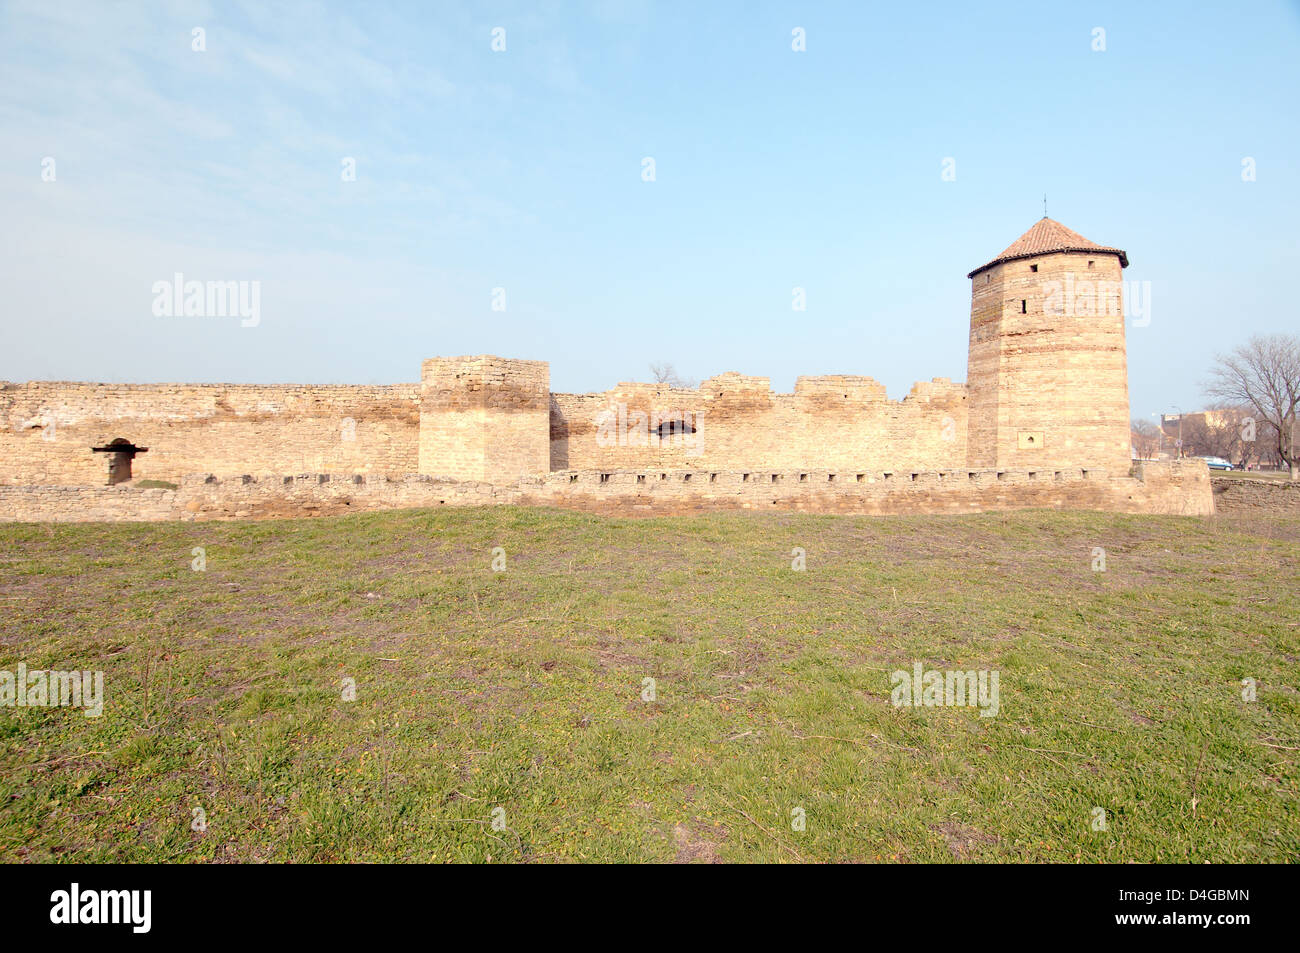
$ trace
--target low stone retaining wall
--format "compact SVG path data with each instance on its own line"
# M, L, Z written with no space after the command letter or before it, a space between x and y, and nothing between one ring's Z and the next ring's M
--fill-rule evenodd
M283 518L340 514L353 511L435 507L443 505L470 506L514 502L515 493L508 488L498 488L486 483L456 481L412 474L399 479L375 476L324 474L303 474L294 476L255 479L251 477L219 480L209 475L186 477L177 493L178 517L184 519L258 518Z
M0 486L0 521L73 522L287 518L329 515L365 510L480 505L513 501L517 493L478 483L449 481L414 475L399 480L382 477L315 474L256 479L250 476L222 480L202 474L185 477L177 489L136 489L128 483L110 487Z
M1291 514L1300 515L1300 482L1243 477L1216 477L1211 477L1216 512L1227 515L1238 514Z
M127 484L115 486L78 487L74 486L24 486L0 485L0 522L100 522L168 520L178 517L175 503L177 491L164 489L136 489Z
M1210 515L1215 511L1205 464L1185 462L1143 464L1133 476L1113 477L1097 469L1029 470L960 469L936 471L716 470L559 471L504 486L412 475L400 479L361 475L313 474L279 477L221 479L205 474L186 476L177 489L137 489L128 484L111 487L0 486L0 521L67 522L292 518L381 509L514 504L564 507L596 512L641 515L674 514L732 509L780 510L856 514L961 513L1024 508L1089 509L1136 513Z
M521 481L522 504L562 506L600 512L681 513L723 509L768 509L877 515L920 513L960 513L1023 508L1091 509L1139 513L1209 515L1213 513L1208 474L1203 462L1146 463L1134 476L1112 477L1100 469L999 470L983 469L864 471L796 470L642 470L553 472L539 479Z

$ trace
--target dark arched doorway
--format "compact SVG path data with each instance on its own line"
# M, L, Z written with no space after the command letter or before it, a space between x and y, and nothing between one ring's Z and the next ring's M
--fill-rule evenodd
M136 446L124 438L116 438L105 446L92 448L93 452L109 454L109 464L108 485L114 485L132 480L132 460L137 453L147 452L148 448Z

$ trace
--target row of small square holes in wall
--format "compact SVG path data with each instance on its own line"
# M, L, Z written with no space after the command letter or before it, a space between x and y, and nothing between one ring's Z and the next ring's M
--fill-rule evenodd
M938 479L941 481L952 475L952 471L937 471ZM771 473L770 478L772 483L780 482L783 478L783 474ZM612 475L611 473L600 473L600 483L608 483ZM886 482L892 480L895 475L892 471L885 471L881 474ZM644 474L638 474L636 480L637 484L645 484L648 477ZM977 481L979 471L967 471L969 480ZM1036 480L1040 477L1037 471L1029 471L1027 475L1029 480ZM857 473L856 482L861 483L866 481L866 473ZM799 473L799 482L808 482L809 473ZM996 476L999 481L1005 481L1006 471L997 471ZM910 482L915 482L920 475L919 471L910 473ZM716 482L719 473L709 473L709 483ZM682 475L682 482L689 482L693 476L690 472ZM742 473L742 482L749 482L752 474ZM1053 479L1062 480L1062 471L1054 471ZM576 483L579 478L578 474L570 474L570 483ZM834 482L838 474L828 474L828 482ZM1082 478L1089 479L1089 470L1081 470ZM667 480L669 474L661 472L660 481Z

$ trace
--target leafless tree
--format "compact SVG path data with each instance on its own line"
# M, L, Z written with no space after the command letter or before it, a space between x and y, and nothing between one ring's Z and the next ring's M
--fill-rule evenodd
M1161 430L1152 422L1147 420L1134 418L1131 423L1132 442L1139 459L1144 460L1150 460L1154 458L1159 449L1161 441Z
M1297 406L1300 402L1300 337L1277 334L1253 337L1228 355L1218 357L1207 386L1207 393L1225 400L1249 405L1258 417L1255 422L1257 440L1267 432L1275 435L1277 453L1289 468L1291 480L1300 480L1300 455L1297 451Z
M691 389L698 387L698 382L681 378L677 373L673 364L666 362L652 362L649 367L655 383L665 384L669 387Z

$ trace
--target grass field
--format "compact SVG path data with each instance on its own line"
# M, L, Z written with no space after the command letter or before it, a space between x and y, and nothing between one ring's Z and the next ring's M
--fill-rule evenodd
M1290 475L1288 470L1274 470L1264 471L1216 470L1211 472L1211 476L1216 479L1221 478L1248 480L1266 480L1274 482L1290 482Z
M623 520L544 510L497 508L376 513L307 521L88 525L0 525L0 668L102 669L106 700L102 718L66 708L0 708L0 859L7 861L1061 861L1290 861L1299 857L1300 520L1240 526L1221 520L1034 512L957 517L869 518L731 514L685 519ZM1001 701L995 718L968 707L894 707L889 674L921 662L926 668L998 671ZM792 569L794 547L806 549L806 571ZM506 571L492 571L493 547L504 549ZM1245 678L1256 680L1257 700L1243 700ZM344 679L355 679L356 699L344 701ZM202 546L207 569L191 568Z

